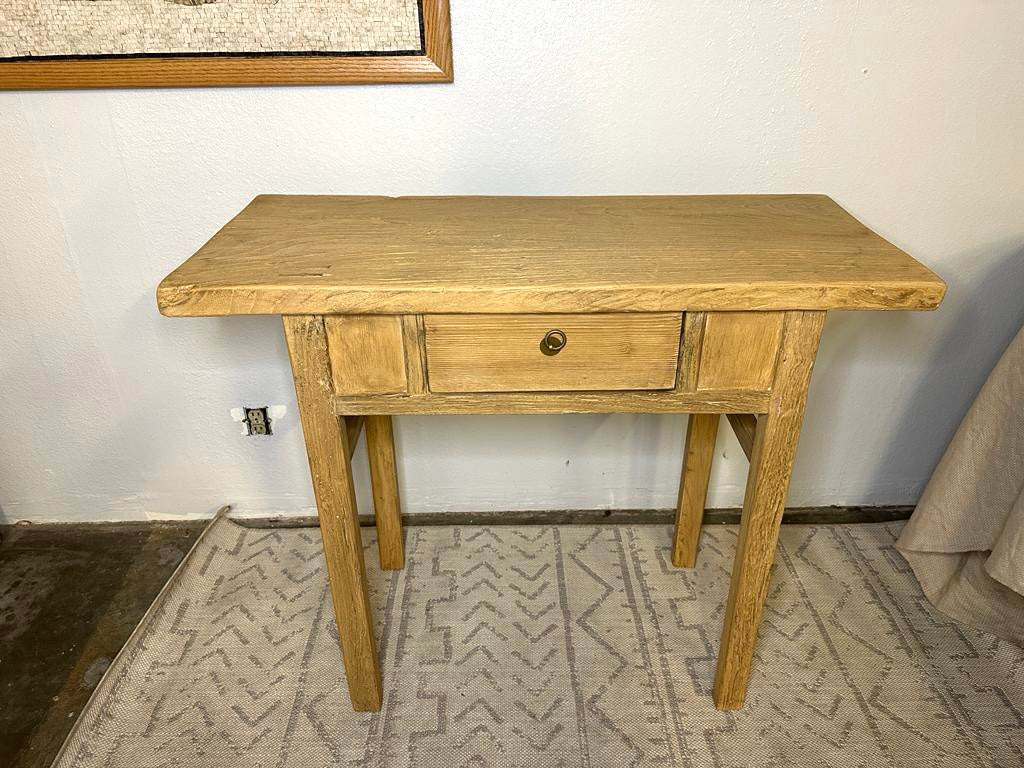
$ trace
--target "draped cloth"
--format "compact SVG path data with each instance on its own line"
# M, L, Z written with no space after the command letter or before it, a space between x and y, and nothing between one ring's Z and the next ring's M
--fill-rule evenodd
M1024 328L1009 345L973 403L930 480L911 519L902 532L896 546L910 564L925 593L934 606L951 617L1019 645L1024 645Z

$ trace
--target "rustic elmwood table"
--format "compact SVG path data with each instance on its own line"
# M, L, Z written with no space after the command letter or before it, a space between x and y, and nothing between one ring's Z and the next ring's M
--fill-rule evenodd
M293 196L259 196L160 285L157 300L164 315L278 314L283 316L352 704L355 710L379 710L382 690L350 469L350 454L365 423L382 568L401 569L404 559L391 416L399 414L690 412L672 558L676 566L693 567L720 414L726 414L751 462L714 686L714 703L720 708L739 708L744 698L813 364L826 309L933 309L940 303L946 286L934 273L862 225L824 195L771 196L521 198L503 197L404 198Z

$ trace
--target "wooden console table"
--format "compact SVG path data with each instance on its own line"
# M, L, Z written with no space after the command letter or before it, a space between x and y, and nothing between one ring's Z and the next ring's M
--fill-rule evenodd
M946 287L935 274L865 227L824 195L770 196L521 198L483 197L424 198L259 196L158 288L160 311L171 316L283 315L352 705L357 710L379 710L382 690L351 476L350 453L365 423L381 561L383 568L402 569L404 561L391 417L395 414L689 412L673 554L675 566L693 567L720 415L727 414L751 462L714 686L715 705L737 709L744 699L812 369L826 310L935 309Z

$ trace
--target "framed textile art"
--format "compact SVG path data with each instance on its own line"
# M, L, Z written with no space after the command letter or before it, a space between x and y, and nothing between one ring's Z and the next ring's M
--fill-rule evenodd
M15 89L411 82L448 82L452 80L451 36L448 0L1 0L0 5L0 88Z

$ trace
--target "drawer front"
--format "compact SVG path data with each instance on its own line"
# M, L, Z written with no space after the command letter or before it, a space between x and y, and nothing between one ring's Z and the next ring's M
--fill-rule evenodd
M474 392L641 390L673 389L675 385L682 316L677 313L626 313L618 314L458 315L428 315L424 317L427 375L431 392Z

